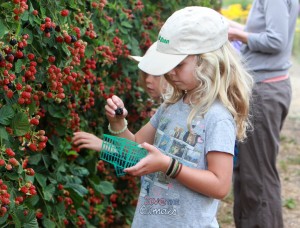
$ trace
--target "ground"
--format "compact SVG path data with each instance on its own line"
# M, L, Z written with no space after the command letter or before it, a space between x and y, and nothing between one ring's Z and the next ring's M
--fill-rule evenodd
M284 224L285 228L296 228L300 227L300 58L297 62L293 57L293 65L290 71L290 75L293 91L292 103L290 109L289 114L285 122L284 127L281 133L281 141L280 150L277 161L278 169L279 169L282 187L282 196ZM222 201L219 210L218 218L221 228L233 228L234 226L232 210L233 204L233 198L232 193Z

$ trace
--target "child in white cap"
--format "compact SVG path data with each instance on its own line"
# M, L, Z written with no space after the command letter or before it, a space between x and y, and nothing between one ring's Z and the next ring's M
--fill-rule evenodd
M163 77L154 76L143 71L140 71L139 83L149 96L157 103L161 103L162 99L162 91L165 87L166 85L165 81ZM129 58L139 63L142 59L153 51L155 51L157 46L157 42L154 42L149 48L145 54L144 56L129 56Z
M197 228L206 227L219 227L216 217L219 200L225 197L229 193L232 179L234 145L236 139L243 140L246 136L246 130L249 125L248 120L249 100L251 95L252 81L251 77L244 69L238 56L228 40L228 26L223 16L211 9L203 7L187 7L176 12L169 17L159 32L156 50L143 57L138 66L143 71L153 75L163 75L168 82L168 87L164 95L164 102L147 124L134 135L127 128L127 122L125 118L128 112L121 99L115 96L107 100L106 114L110 123L109 128L111 133L137 142L149 152L147 156L134 166L123 170L129 174L136 176L142 176L141 190L132 225L133 228L148 227L193 227ZM80 132L74 135L74 143L80 147L101 149L101 139L91 139L82 136ZM123 115L115 115L116 108L123 108Z

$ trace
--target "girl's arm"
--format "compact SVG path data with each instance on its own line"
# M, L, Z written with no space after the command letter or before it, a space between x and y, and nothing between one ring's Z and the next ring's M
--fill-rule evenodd
M203 194L214 198L221 199L225 197L229 193L232 180L233 162L233 155L228 153L218 152L214 152L212 151L207 154L208 170L200 170L184 166L178 176L177 175L177 180L189 188L193 190Z
M207 155L208 166L208 170L201 170L184 166L182 168L179 174L176 178L177 180L187 187L195 191L213 198L222 199L229 193L232 180L233 161L233 157L231 154L211 151ZM161 153L158 149L153 146L143 142L142 146L149 151L148 156L141 160L139 163L132 167L125 169L124 171L132 175L136 176L140 176L151 173L155 172L160 171L165 173L170 163L171 158Z

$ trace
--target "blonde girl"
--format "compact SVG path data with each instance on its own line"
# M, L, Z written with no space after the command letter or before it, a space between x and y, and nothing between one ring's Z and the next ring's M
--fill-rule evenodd
M108 99L105 107L111 133L138 143L149 152L147 156L134 166L123 170L129 174L136 176L143 176L139 198L132 225L133 228L146 227L196 227L219 227L216 217L219 200L225 197L230 190L232 178L234 146L236 139L243 140L246 136L246 130L249 125L248 120L249 101L251 94L252 81L235 52L228 41L228 25L223 16L211 9L203 7L186 7L171 15L160 30L158 37L156 50L143 58L138 65L141 70L155 76L164 75L169 84L164 95L164 101L150 121L135 134L131 133L127 128L127 122L125 118L128 112L120 98L116 96ZM81 148L93 148L101 151L101 139L95 137L86 133L79 132L74 135L74 143ZM116 108L123 108L123 115L118 117L115 113Z

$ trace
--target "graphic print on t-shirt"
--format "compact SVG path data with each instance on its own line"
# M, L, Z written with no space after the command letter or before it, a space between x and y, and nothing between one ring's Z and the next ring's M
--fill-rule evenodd
M186 166L197 168L204 168L202 164L205 164L204 143L205 136L204 125L201 121L201 119L197 119L197 122L193 121L192 128L193 133L188 130L185 121L174 122L173 115L166 114L159 122L154 141L154 145L163 153L178 160L180 162ZM172 179L168 177L162 172L157 172L150 175L147 175L142 178L142 187L140 195L139 208L140 213L150 215L148 214L157 215L162 214L175 216L180 214L180 202L179 197L180 193L177 187L178 183Z

